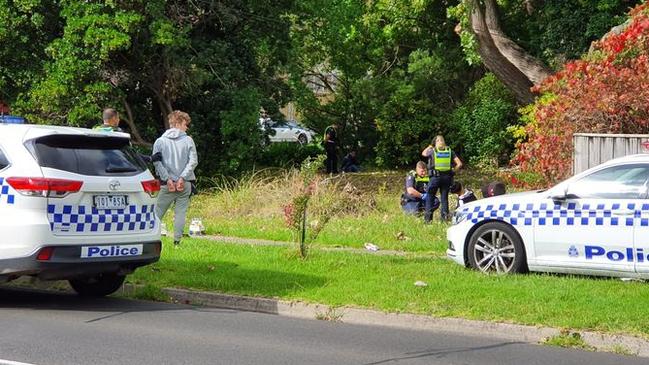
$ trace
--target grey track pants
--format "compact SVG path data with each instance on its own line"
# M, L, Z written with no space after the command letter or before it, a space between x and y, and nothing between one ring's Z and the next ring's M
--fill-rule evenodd
M191 182L185 182L184 191L180 192L169 192L167 186L163 185L160 191L155 209L156 216L161 220L166 212L168 210L172 203L175 203L174 212L174 241L179 241L182 237L186 219L186 214L189 206L191 190Z

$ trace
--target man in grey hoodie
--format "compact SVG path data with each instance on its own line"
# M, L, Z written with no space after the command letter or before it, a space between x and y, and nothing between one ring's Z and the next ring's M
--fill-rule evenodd
M193 139L185 133L192 119L187 113L176 110L169 114L168 118L170 127L162 136L155 141L153 148L153 155L161 157L153 159L155 168L162 185L155 210L156 215L161 221L171 204L175 202L174 215L174 245L178 246L182 238L191 191L191 185L195 180L194 170L198 163L196 148Z

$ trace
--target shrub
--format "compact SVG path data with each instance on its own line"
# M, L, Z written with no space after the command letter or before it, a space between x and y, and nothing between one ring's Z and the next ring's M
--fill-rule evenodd
M452 131L449 135L449 142L463 158L477 165L490 164L508 161L512 148L513 143L511 135L506 129L517 122L515 101L512 95L508 90L493 74L489 73L474 84L467 97L451 116L450 123Z
M298 143L284 142L280 142L278 143L272 143L267 146L258 160L261 165L267 167L285 167L287 168L300 166L300 163L308 158L313 158L325 152L319 144L314 143L302 145Z
M524 114L527 123L519 132L521 139L513 162L519 165L522 172L540 174L547 185L569 176L571 169L572 147L572 135L576 132L603 133L644 133L649 125L649 34L649 13L646 3L632 9L630 24L619 34L611 35L595 43L591 54L580 60L570 62L558 73L548 78L536 89L542 95L532 107L525 109Z

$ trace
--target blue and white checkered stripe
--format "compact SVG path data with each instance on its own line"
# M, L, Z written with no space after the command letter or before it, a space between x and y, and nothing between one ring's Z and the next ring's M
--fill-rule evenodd
M155 220L154 205L129 205L126 209L99 210L95 208L81 205L77 206L67 205L56 205L50 204L48 207L48 219L50 223L50 227L53 232L80 233L98 232L111 233L131 233L141 231L148 231L155 227Z
M489 219L501 220L514 225L530 226L534 225L545 226L584 226L588 225L595 226L649 226L649 218L642 218L642 212L649 212L649 204L624 203L590 204L584 204L577 208L577 203L569 203L565 205L545 203L524 204L512 203L481 205L473 207L465 207L461 211L467 214L467 219L474 223ZM629 210L634 211L634 215L624 216L617 216L612 213L621 210Z
M15 194L11 194L9 191L10 187L6 181L3 177L0 177L0 204L14 204L15 200Z

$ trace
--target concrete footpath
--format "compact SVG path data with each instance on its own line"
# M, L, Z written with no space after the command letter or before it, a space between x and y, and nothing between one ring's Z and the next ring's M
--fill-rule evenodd
M536 344L543 343L546 339L561 335L580 336L587 346L595 350L628 354L649 358L649 341L636 337L625 335L615 335L586 331L563 331L559 329L453 318L440 318L422 315L391 313L385 313L373 310L345 307L332 307L324 305L231 295L182 289L166 288L162 291L169 296L171 301L186 304L258 312L296 318L324 320L354 324L391 327L405 329L442 332L465 335L489 336L505 340ZM127 284L122 291L127 295L133 293L137 288Z

